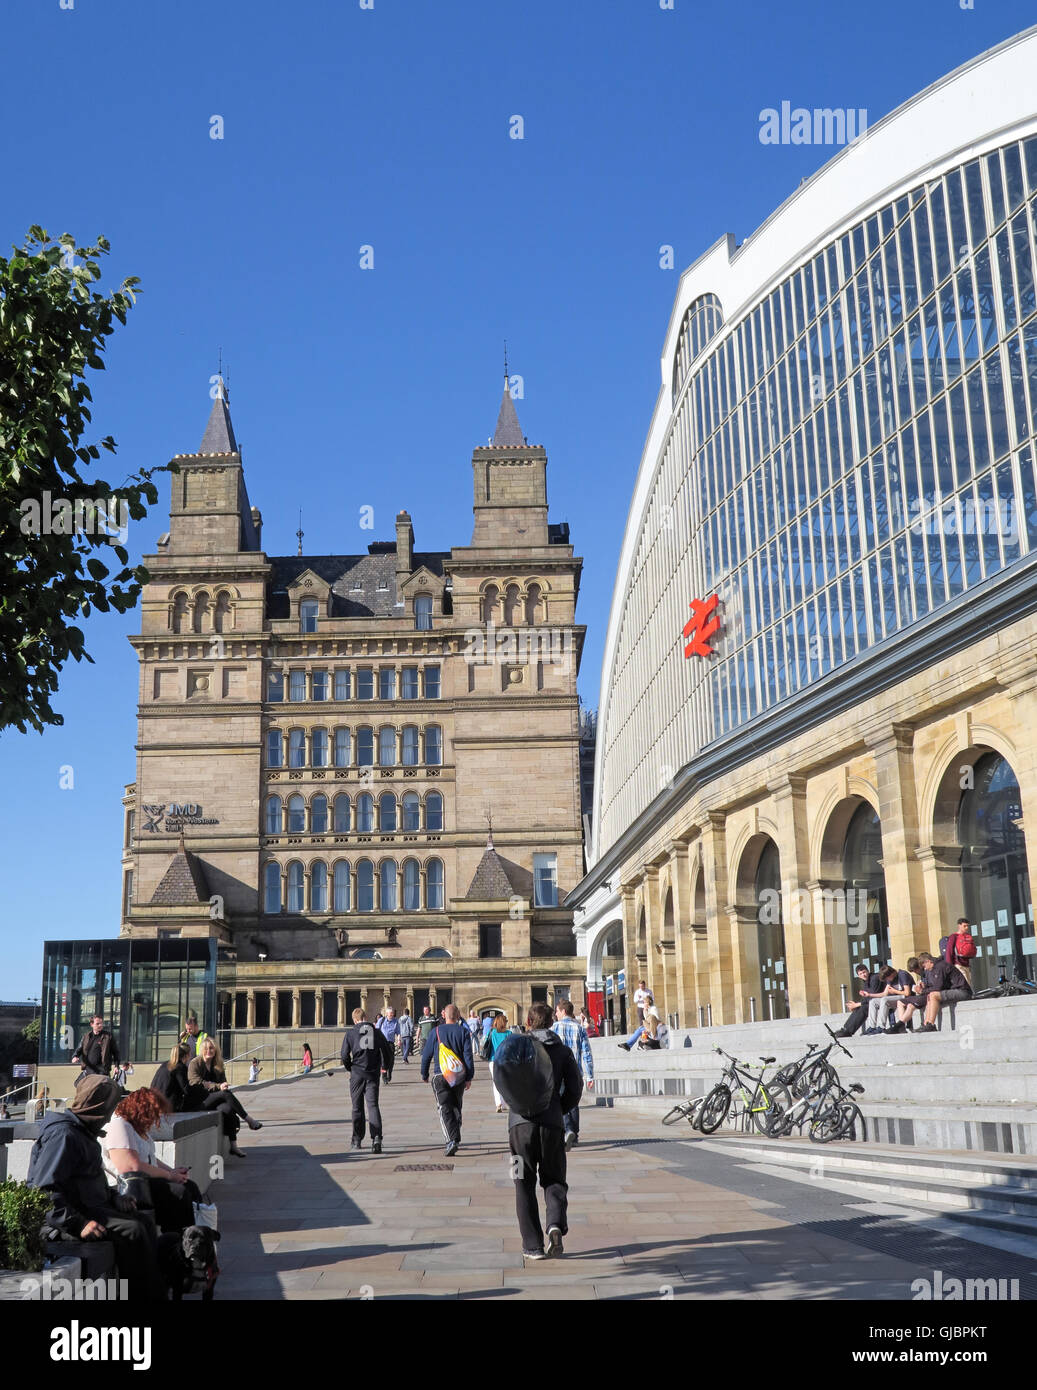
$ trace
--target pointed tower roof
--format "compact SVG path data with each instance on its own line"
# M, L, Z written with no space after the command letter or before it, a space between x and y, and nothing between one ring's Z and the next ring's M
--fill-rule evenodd
M500 446L525 447L525 438L520 427L514 403L506 378L497 424L492 443L495 447Z
M465 897L465 901L509 901L514 895L528 899L532 897L533 878L529 871L497 854L493 847L492 834Z
M157 886L151 898L151 905L176 906L186 906L209 902L210 895L202 864L192 852L186 851L182 833L176 851L163 877Z
M229 410L229 396L222 375L217 379L217 393L199 450L199 454L224 454L240 452L234 433Z

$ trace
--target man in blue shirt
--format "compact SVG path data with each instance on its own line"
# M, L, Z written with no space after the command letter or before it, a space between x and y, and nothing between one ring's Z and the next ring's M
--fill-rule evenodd
M460 1146L463 1093L469 1089L474 1075L474 1066L471 1031L461 1020L460 1010L452 1003L442 1009L443 1023L432 1029L424 1046L421 1059L421 1075L424 1082L431 1082L436 1101L441 1126L446 1142L445 1155L452 1158ZM450 1079L443 1075L440 1058L440 1045L452 1052L458 1060L457 1069L452 1071Z
M575 1021L573 1004L568 999L557 1002L555 1010L555 1022L551 1029L572 1051L579 1065L588 1090L593 1089L593 1059L586 1030ZM568 1152L579 1143L579 1107L578 1100L576 1106L563 1114L563 1125L565 1133L565 1147Z
M382 1073L386 1084L390 1084L395 1058L395 1041L399 1031L399 1022L396 1017L394 1007L390 1005L377 1025L389 1045L388 1060L385 1064Z

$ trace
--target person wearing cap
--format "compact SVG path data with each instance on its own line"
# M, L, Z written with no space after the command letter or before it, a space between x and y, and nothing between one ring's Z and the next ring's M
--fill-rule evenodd
M119 1277L127 1280L130 1299L139 1302L166 1298L166 1289L158 1270L156 1229L148 1213L138 1212L132 1199L120 1197L107 1184L99 1139L123 1096L122 1089L106 1076L94 1075L83 1078L68 1109L46 1114L30 1155L26 1184L47 1192L53 1200L46 1223L67 1238L87 1241L106 1239L114 1244Z

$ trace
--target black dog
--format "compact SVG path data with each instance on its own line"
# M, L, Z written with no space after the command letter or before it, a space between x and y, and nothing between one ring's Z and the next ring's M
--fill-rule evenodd
M160 1238L159 1257L163 1275L175 1301L181 1301L185 1295L201 1292L203 1301L212 1301L219 1269L216 1259L215 1243L220 1240L220 1233L210 1228L193 1225L185 1228L180 1237Z

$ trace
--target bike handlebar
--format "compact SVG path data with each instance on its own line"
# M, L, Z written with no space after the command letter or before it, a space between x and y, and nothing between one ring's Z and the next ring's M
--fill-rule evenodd
M852 1054L845 1047L841 1041L827 1023L824 1026L836 1045L852 1060Z

